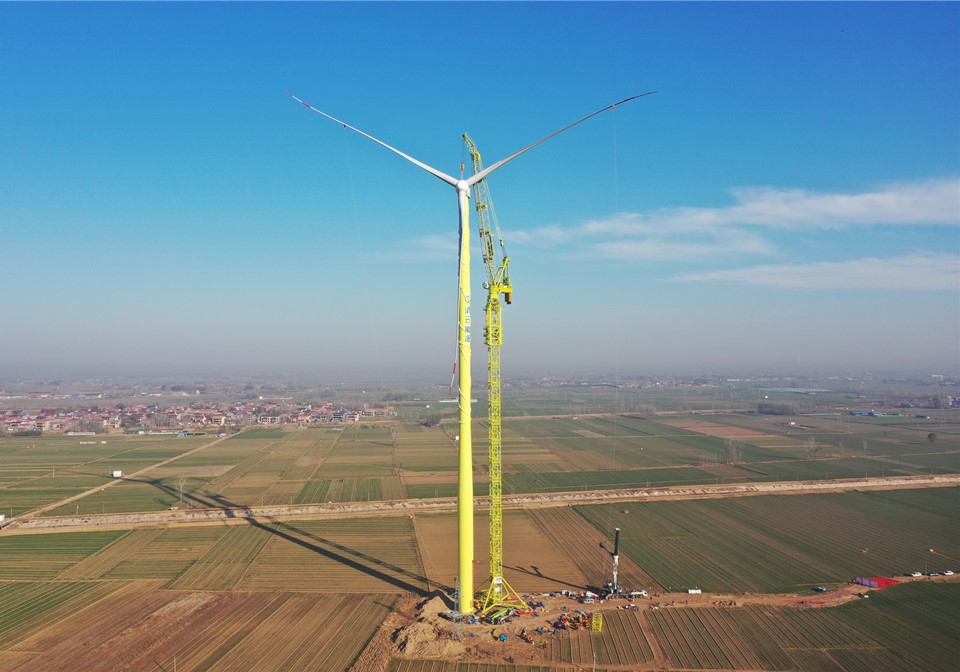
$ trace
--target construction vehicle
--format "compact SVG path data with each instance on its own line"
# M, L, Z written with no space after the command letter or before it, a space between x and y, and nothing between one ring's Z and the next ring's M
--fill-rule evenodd
M578 610L571 613L561 614L558 620L553 623L553 627L557 630L578 630L592 628L592 613Z
M482 179L473 186L474 204L478 217L481 253L486 271L486 280L483 285L488 292L485 308L485 325L484 336L487 347L489 491L490 547L490 566L489 585L478 602L477 609L482 615L498 607L525 607L525 602L503 577L502 461L501 440L502 411L501 388L502 307L500 295L508 305L512 303L512 287L509 275L510 260L506 253L486 179ZM463 138L471 156L473 170L475 175L483 171L481 155L469 135L464 134ZM494 245L494 233L499 245Z
M615 536L614 547L612 551L606 548L604 543L600 541L600 548L610 554L612 558L612 580L606 581L600 595L605 599L624 596L625 592L620 586L618 580L619 552L620 528L615 528Z

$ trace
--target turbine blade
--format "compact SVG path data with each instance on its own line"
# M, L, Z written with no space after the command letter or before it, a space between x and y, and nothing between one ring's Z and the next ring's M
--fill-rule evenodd
M487 167L467 180L467 185L471 186L477 183L491 173L519 156L559 134L601 113L620 105L642 97L653 95L657 91L651 91L645 93L636 95L607 106L592 113L550 134L528 146Z
M416 159L364 132L312 106L288 91L289 96L309 109L371 140L402 157L450 185L456 187L458 181L454 178Z

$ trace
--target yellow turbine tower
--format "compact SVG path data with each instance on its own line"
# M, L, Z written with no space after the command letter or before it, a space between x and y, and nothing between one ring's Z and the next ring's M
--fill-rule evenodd
M468 203L470 188L507 163L554 136L620 104L654 93L649 92L631 97L600 109L570 124L497 162L466 179L456 179L410 156L374 137L316 108L289 92L289 96L307 108L336 123L369 139L426 171L457 190L459 219L458 314L458 367L459 371L458 392L459 419L458 526L458 565L459 603L457 607L461 613L468 614L474 611L473 557L473 521L474 513L472 464L471 367L470 263L469 251L469 208Z
M487 276L484 286L488 293L485 309L485 327L484 336L487 347L489 495L489 532L490 574L487 580L489 584L478 604L479 611L484 614L497 607L524 606L524 601L503 577L502 463L501 347L503 342L501 294L508 305L512 302L512 287L509 274L510 260L506 253L487 180L483 179L473 186L474 205L478 218L481 252ZM483 169L481 154L468 134L462 136L471 156L474 174L482 173ZM499 255L494 240L494 233L499 247Z

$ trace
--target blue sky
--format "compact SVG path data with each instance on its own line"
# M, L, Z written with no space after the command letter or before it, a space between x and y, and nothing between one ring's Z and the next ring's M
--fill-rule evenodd
M411 372L442 381L454 357L457 207L454 190L371 142L295 104L285 90L451 175L463 160L462 132L470 132L488 164L596 109L644 90L658 93L609 111L535 149L491 176L489 183L512 262L515 302L505 312L504 373L590 371L633 374L853 372L867 370L954 374L960 367L960 7L955 3L588 3L1 4L0 13L0 227L5 315L0 321L0 373L258 373ZM474 311L483 309L482 266L474 265ZM482 371L483 346L473 356Z

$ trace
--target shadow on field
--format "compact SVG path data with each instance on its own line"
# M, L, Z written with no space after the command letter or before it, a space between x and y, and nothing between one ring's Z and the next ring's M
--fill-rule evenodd
M265 524L254 518L247 519L250 524L353 569L390 584L404 591L414 593L423 598L430 594L430 580L426 577L379 559L370 555L298 528L271 517L266 517L270 524ZM393 576L377 568L388 570L401 576ZM406 577L420 583L409 583L400 577ZM349 586L343 586L344 591L349 592ZM444 590L451 590L444 585Z
M408 592L415 593L422 598L431 594L431 582L429 578L293 526L273 517L262 516L258 520L255 514L249 507L237 504L218 493L200 495L184 490L182 496L184 501L205 509L217 509L223 511L227 518L243 519L249 524L320 555ZM114 479L134 483L144 483L152 486L179 502L180 494L178 488L159 479L122 478ZM447 591L453 590L448 586L434 586ZM400 575L396 577L380 569ZM405 577L416 583L409 582L400 577ZM349 586L343 586L343 590L349 591ZM260 522L265 519L268 523Z
M105 482L114 481L122 481L128 483L151 485L174 499L172 504L162 499L157 499L156 502L162 506L167 507L180 503L180 492L176 486L165 482L159 479L119 477L104 476L100 473L88 472L66 468L63 472L79 475L102 477ZM221 501L218 495L197 495L194 491L188 492L185 488L182 495L183 500L204 509L223 509L228 517L234 517L228 507L233 505L229 502L225 503Z
M507 569L511 569L518 572L555 582L559 584L582 590L590 589L588 586L582 586L560 579L544 575L537 566L533 566L529 569L519 566L511 566L503 565Z

